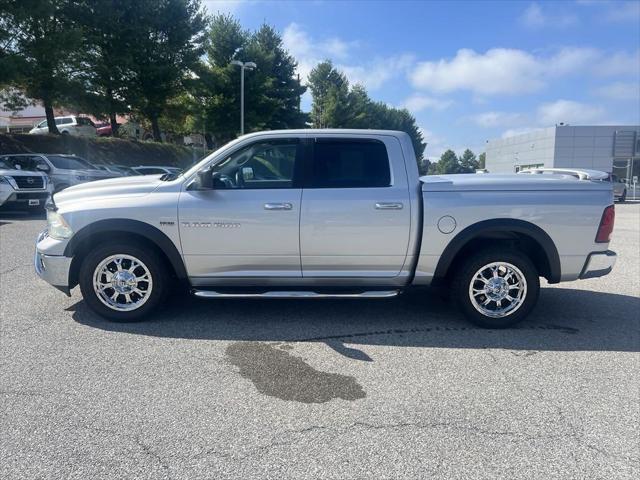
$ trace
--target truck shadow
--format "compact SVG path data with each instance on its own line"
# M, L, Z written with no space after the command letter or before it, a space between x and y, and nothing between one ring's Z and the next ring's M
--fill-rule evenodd
M370 355L356 347L370 345L439 348L505 349L515 351L640 351L639 323L640 298L630 296L564 288L543 288L538 305L528 320L513 328L504 330L487 330L476 327L462 319L452 306L426 290L411 291L398 298L386 300L222 300L210 301L187 297L175 297L160 312L145 322L124 324L109 322L96 315L81 301L70 307L76 322L93 328L129 334L188 339L265 342L322 342L340 354L358 360L371 361Z

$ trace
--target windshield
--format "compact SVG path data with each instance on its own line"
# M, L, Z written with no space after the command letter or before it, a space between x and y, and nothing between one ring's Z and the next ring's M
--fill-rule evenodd
M12 169L4 160L0 159L0 168L5 169Z
M63 169L78 169L83 170L90 169L95 170L95 167L88 162L78 157L56 156L46 156L50 161L56 168Z

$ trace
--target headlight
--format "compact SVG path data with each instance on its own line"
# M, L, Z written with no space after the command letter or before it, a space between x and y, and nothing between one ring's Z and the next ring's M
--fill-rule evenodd
M51 237L57 239L66 239L70 238L73 234L73 232L64 219L61 214L55 211L47 210L47 214L48 232Z

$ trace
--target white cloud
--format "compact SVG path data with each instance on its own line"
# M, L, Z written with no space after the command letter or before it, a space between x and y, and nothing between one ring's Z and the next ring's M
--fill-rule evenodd
M620 23L623 22L638 22L640 19L640 2L633 0L635 1L615 2L608 10L605 19L610 22Z
M537 110L538 123L547 126L551 126L562 122L570 124L582 124L594 122L602 122L604 114L604 110L600 107L590 105L574 101L561 99L553 102L540 105Z
M377 90L390 80L399 76L405 76L409 68L414 62L414 56L409 54L403 54L395 56L375 58L362 65L357 65L339 64L335 66L345 73L352 84L362 84L369 90Z
M453 58L419 62L409 75L410 80L414 87L441 93L446 93L459 90L467 90L480 97L495 95L516 95L536 92L545 87L552 79L557 77L590 73L605 76L613 76L623 74L635 74L640 66L640 53L614 52L604 52L598 49L581 47L565 47L558 50L552 55L535 55L519 49L494 48L480 54L470 49L460 49Z
M353 51L359 47L359 41L346 41L336 37L321 40L313 39L299 24L291 23L285 29L283 33L283 45L298 62L298 71L303 79L306 80L311 70L319 63L327 59L332 60L337 68L345 73L352 84L361 83L368 89L374 90L379 88L388 81L398 76L405 75L414 61L414 56L406 54L383 58L379 57L371 59L363 63L354 64L350 61L353 56Z
M593 71L596 75L601 76L633 75L640 78L640 48L635 52L617 52L607 55L603 55L594 66Z
M540 89L543 85L538 73L539 67L534 57L524 51L511 49L496 48L488 51L484 54L479 54L469 49L460 49L452 60L442 59L436 62L420 62L409 77L415 87L428 89L436 92L443 93L459 90L469 90L482 95L489 95L505 93L514 94L534 91Z
M521 113L504 112L494 111L490 111L470 116L469 119L477 125L484 128L489 128L510 126L511 127L524 124L528 121L527 116Z
M441 111L446 109L453 104L453 101L431 97L420 94L414 94L409 97L401 104L401 108L405 108L415 114L426 109Z
M596 94L603 97L614 100L632 100L636 102L636 104L640 104L640 84L632 82L616 82L600 87L595 90Z
M560 28L565 28L577 24L578 20L577 16L570 14L559 14L555 13L551 15L544 11L538 3L531 3L525 10L520 18L520 22L529 28L555 27ZM557 4L555 4L556 8L557 11Z

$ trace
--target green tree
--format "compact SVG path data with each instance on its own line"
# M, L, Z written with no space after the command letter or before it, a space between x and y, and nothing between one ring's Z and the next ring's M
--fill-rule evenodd
M479 163L475 155L470 149L466 149L463 153L462 157L460 157L460 169L459 173L474 173L479 167Z
M126 91L126 102L150 121L155 141L162 141L159 120L166 110L169 101L183 92L185 88L185 81L189 79L203 52L206 18L199 0L137 0L129 4L124 26L130 33L127 42L131 61L127 70L129 87Z
M257 64L257 68L251 71L245 71L245 127L247 131L305 127L306 115L299 110L300 98L307 88L300 83L296 73L296 62L283 47L281 36L271 26L264 24L255 32L245 31L234 17L227 15L216 15L211 22L207 42L207 61L197 69L198 80L192 91L195 115L210 131L214 132L218 141L227 141L238 135L240 119L240 92L239 69L230 63L235 60L246 62L251 61Z
M349 106L349 84L346 75L334 68L331 60L327 60L317 65L310 73L308 77L308 85L312 95L311 122L315 128L346 128L350 122L350 117L353 113Z
M457 156L453 150L447 149L441 156L439 161L430 165L430 174L455 174L460 173L461 168L459 160Z
M74 20L74 10L77 5L73 0L17 0L3 2L0 24L0 39L3 43L0 52L0 68L3 72L0 77L0 86L9 86L17 88L29 98L41 101L45 109L49 132L59 134L54 119L53 107L69 99L80 88L77 75L81 50L82 31Z
M77 13L77 22L83 26L83 44L84 52L82 77L85 83L84 94L78 97L77 101L84 110L98 117L108 116L114 134L117 133L118 126L115 115L129 111L126 99L130 88L132 63L130 39L134 36L134 25L126 19L131 12L129 0L81 0Z

